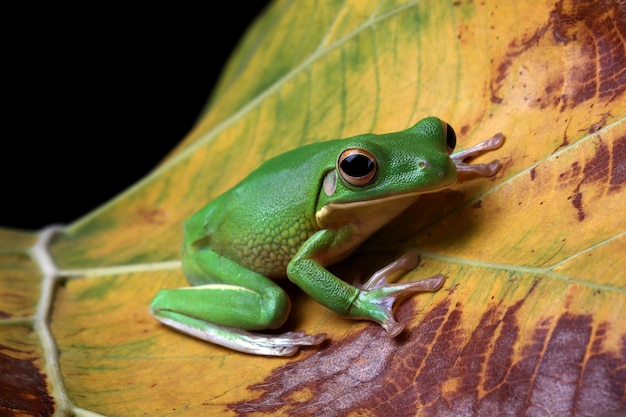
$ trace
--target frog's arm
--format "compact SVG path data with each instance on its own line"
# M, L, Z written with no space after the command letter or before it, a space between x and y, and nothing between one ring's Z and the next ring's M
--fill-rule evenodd
M440 274L422 280L396 284L388 284L387 278L399 271L407 271L413 269L417 264L417 257L413 254L408 254L398 259L376 273L360 288L353 286L338 278L322 266L318 261L326 250L332 247L334 242L343 241L345 237L337 236L346 231L321 230L312 236L302 247L288 265L287 272L288 277L310 296L321 304L338 314L350 318L367 319L377 322L392 336L397 336L405 326L395 321L392 310L394 302L403 295L415 292L436 291L443 285L444 277Z

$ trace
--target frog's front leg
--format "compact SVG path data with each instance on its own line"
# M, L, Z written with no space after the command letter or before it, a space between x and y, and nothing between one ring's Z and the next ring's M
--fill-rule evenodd
M290 304L288 296L280 287L264 276L248 270L210 250L206 249L194 253L193 257L187 253L182 256L186 277L197 286L174 289L160 290L151 303L151 314L164 324L191 336L239 351L254 354L276 356L287 356L296 353L301 346L317 345L325 339L326 335L307 335L303 332L290 332L279 335L269 335L249 332L249 330L274 329L281 326L289 315Z
M395 284L388 284L387 279L398 272L414 269L417 265L418 257L413 253L407 253L372 275L364 285L358 288L349 284L335 276L322 266L318 261L323 255L320 255L333 246L334 242L342 240L337 238L337 233L329 230L323 230L318 232L308 240L288 265L287 271L289 278L319 303L339 314L348 318L372 320L380 324L388 333L393 338L403 330L404 325L395 321L393 314L393 306L396 300L404 295L416 292L433 292L441 288L445 280L444 276L440 274L421 280Z

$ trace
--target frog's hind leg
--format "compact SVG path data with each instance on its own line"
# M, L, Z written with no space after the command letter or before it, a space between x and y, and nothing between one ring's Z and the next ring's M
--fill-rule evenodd
M280 327L287 318L290 308L289 298L283 289L264 276L246 269L210 250L202 250L194 253L193 259L185 259L183 263L186 275L191 283L200 285L184 288L160 290L151 304L151 314L161 322L191 336L236 350L254 354L280 356L290 355L296 352L300 346L317 345L325 339L325 335L306 335L301 332L290 332L280 335L266 335L247 332L251 330L272 329Z

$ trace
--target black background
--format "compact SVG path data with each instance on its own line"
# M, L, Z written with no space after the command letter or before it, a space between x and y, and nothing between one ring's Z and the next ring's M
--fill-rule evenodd
M179 143L196 120L228 58L248 26L263 10L267 2L221 4L215 11L206 10L208 3L201 7L134 11L118 9L87 10L34 9L16 10L4 16L10 24L3 29L2 134L0 166L0 227L35 229L54 223L67 224L95 209L143 177Z

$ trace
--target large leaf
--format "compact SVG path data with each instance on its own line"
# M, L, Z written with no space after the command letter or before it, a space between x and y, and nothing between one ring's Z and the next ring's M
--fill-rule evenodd
M20 415L44 415L53 409L58 413L118 415L264 415L270 413L305 415L615 415L626 410L626 219L626 6L623 1L449 2L425 1L276 2L254 25L233 57L199 124L157 170L116 199L60 232L36 235L6 231L0 234L2 331L0 335L1 409L24 410ZM160 288L185 286L178 259L182 222L199 208L243 178L264 159L306 143L367 132L402 130L426 115L437 115L455 126L463 149L501 130L507 138L503 148L478 160L500 159L504 168L492 179L469 179L448 191L426 197L376 236L370 247L337 270L361 270L385 256L375 251L417 249L422 255L421 267L401 279L415 279L441 272L448 277L443 290L406 299L396 313L409 328L400 338L389 339L378 325L345 320L330 313L287 283L294 307L287 328L329 333L330 342L285 359L248 356L188 338L159 325L148 314L149 301Z

